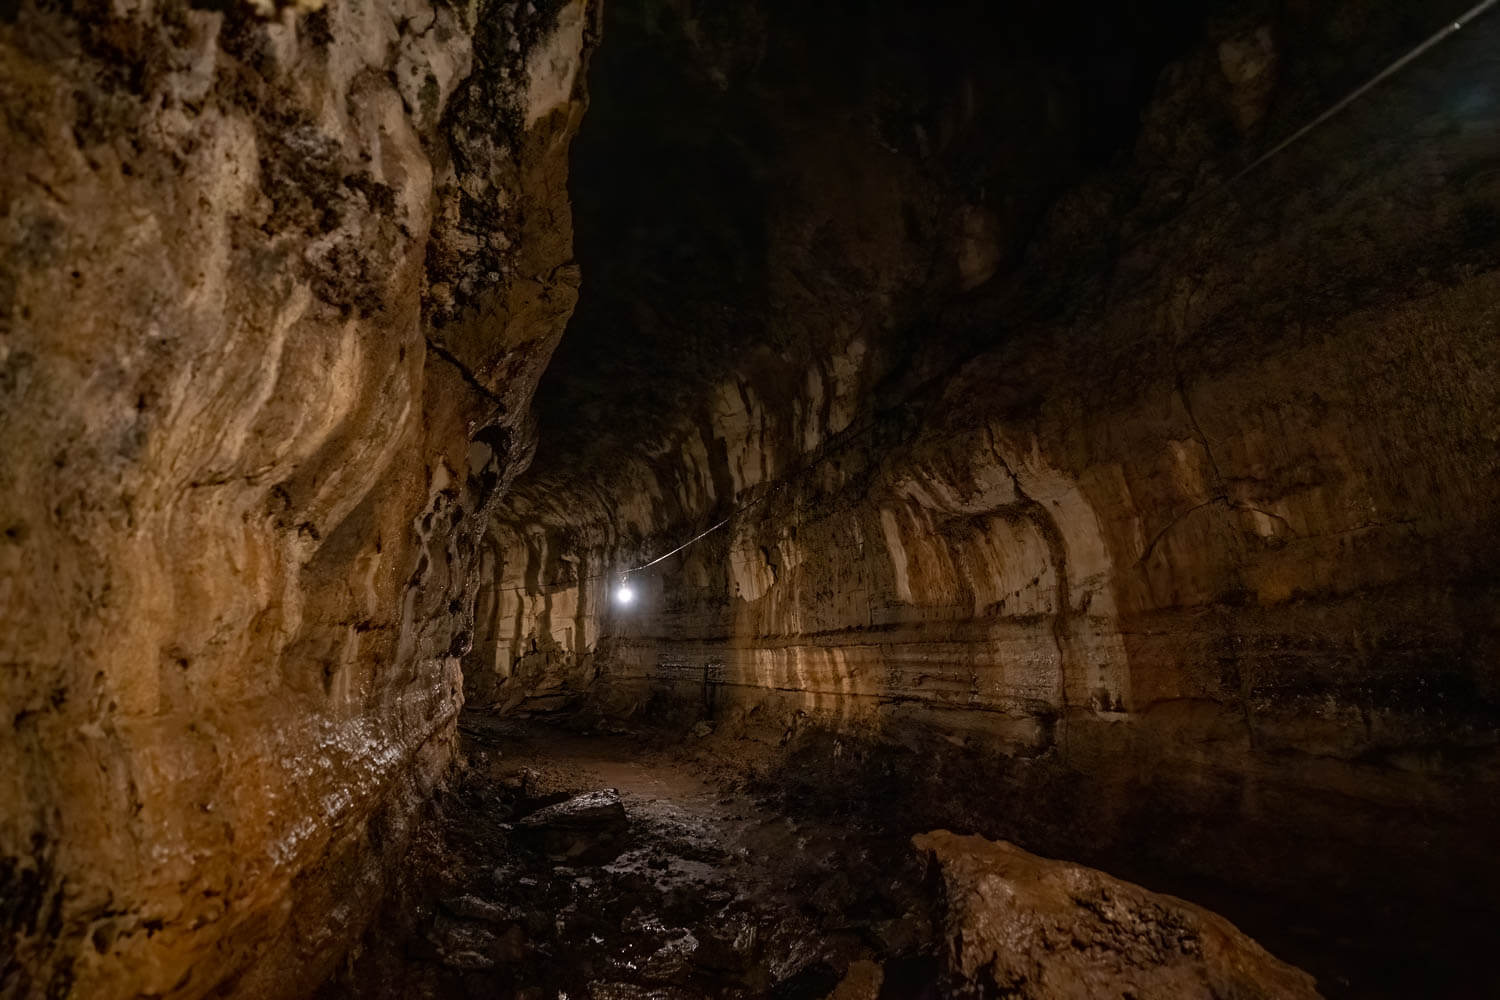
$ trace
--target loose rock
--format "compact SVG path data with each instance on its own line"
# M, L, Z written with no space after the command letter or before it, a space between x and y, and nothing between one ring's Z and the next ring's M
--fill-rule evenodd
M515 825L524 838L540 842L543 850L551 859L596 863L607 861L619 855L623 847L621 836L630 825L617 789L606 789L583 794L540 810L522 819Z

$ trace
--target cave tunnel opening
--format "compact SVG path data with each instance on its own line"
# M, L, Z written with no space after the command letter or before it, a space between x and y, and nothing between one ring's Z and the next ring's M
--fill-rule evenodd
M1500 897L1500 576L1500 336L1500 2L1374 0L952 0L283 0L123 3L0 3L0 529L0 807L0 997L691 999L717 998L1472 997L1500 991L1486 948Z

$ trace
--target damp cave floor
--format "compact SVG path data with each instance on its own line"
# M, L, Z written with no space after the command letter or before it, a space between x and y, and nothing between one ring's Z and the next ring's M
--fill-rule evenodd
M319 1000L407 998L511 1000L696 1000L762 997L796 1000L838 996L866 1000L969 995L944 977L936 931L938 894L906 837L870 824L792 818L745 782L742 760L715 764L688 739L651 732L577 732L555 722L510 719L470 709L460 723L463 768L436 804L437 821L421 824L398 884L354 956L319 994ZM587 817L557 834L525 827L525 817L581 794L614 790L625 815Z
M980 997L977 986L948 977L938 873L928 872L910 841L914 816L896 816L900 790L841 792L855 772L839 768L837 743L800 759L801 774L785 770L786 748L770 743L646 727L625 730L570 716L507 717L471 708L460 719L460 767L418 825L406 860L369 931L315 1000L745 1000L915 1000ZM1285 901L1246 895L1217 885L1102 865L1105 869L1215 909L1285 960L1312 971L1329 999L1493 996L1494 971L1474 968L1471 925L1443 950L1348 916L1292 912ZM615 791L619 805L555 836L527 827L527 817L582 794Z

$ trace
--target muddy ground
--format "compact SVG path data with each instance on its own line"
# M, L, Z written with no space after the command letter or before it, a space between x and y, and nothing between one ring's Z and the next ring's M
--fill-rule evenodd
M714 771L695 750L694 741L636 732L579 734L563 728L469 712L462 725L467 765L438 806L440 817L419 833L395 899L321 1000L344 998L583 998L607 1000L776 997L911 998L964 995L964 988L946 979L935 927L939 892L905 837L873 823L830 823L789 817L769 794L736 776L733 764ZM563 806L580 793L604 793Z
M955 793L956 775L940 773L940 755L881 753L820 733L755 739L702 724L621 728L596 716L513 719L470 710L463 715L463 762L421 825L380 918L317 1000L488 998L492 1000L683 1000L762 997L860 1000L987 996L994 992L948 975L941 879L914 850L909 837L934 825L1004 837L969 814L999 779L970 760L966 794ZM1077 859L1215 909L1282 958L1314 973L1325 997L1480 996L1463 985L1487 981L1454 956L1466 937L1444 952L1414 938L1394 939L1381 919L1362 923L1338 907L1319 913L1153 868L1123 848L1120 855ZM1046 843L1013 838L1046 855ZM1459 913L1434 928L1456 927ZM1413 928L1432 923L1414 915Z

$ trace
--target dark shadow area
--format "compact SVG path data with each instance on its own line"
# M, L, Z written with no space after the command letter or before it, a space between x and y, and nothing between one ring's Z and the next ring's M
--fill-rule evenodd
M605 42L590 67L590 110L574 146L571 177L576 253L586 278L578 307L537 394L541 446L529 482L575 487L588 479L608 485L621 455L648 451L681 421L702 419L716 384L745 371L763 393L815 365L826 326L845 320L861 330L887 365L901 365L930 330L919 316L954 290L955 277L932 259L954 236L955 213L963 203L990 204L998 217L1001 266L1012 266L1054 196L1128 148L1162 66L1197 35L1202 5L1166 0L1123 3L922 4L896 0L848 3L680 4L633 2L606 5ZM894 178L902 191L897 202L880 192ZM902 233L881 235L893 212Z

